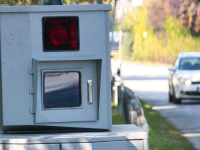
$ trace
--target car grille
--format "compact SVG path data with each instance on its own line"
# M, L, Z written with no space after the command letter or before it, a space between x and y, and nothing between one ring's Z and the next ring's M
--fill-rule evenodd
M192 84L200 84L200 81L194 81L196 82L192 82Z
M200 96L200 92L188 91L181 91L181 94L186 95L196 96Z

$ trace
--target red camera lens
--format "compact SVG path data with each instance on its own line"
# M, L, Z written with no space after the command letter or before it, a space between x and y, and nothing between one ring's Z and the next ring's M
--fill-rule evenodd
M45 17L42 19L43 29L43 43L44 51L50 52L51 51L70 51L79 50L79 31L78 27L79 23L78 21L78 17Z
M67 31L63 28L59 26L55 27L54 27L51 32L50 31L49 37L52 43L56 46L60 46L66 43L67 41L67 36L68 38L67 33Z

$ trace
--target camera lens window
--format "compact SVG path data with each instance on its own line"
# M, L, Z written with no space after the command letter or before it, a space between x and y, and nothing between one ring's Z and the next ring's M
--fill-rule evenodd
M77 107L81 105L81 94L80 90L81 84L80 78L81 80L81 76L80 72L44 72L43 75L43 94L44 108L50 108L69 107Z

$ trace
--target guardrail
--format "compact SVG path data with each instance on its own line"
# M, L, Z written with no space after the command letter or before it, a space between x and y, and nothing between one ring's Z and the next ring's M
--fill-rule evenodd
M145 117L144 112L142 106L138 97L134 95L134 92L130 89L124 86L123 82L120 76L116 75L117 76L113 77L112 84L112 96L114 104L118 107L118 112L122 115L123 115L125 125L126 124L134 124L143 130L147 132L149 131L149 127Z

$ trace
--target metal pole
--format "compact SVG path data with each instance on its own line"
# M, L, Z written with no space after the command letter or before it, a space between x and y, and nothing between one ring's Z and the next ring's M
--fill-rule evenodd
M119 35L119 58L121 61L122 57L122 31L121 26L121 22L120 20L120 24Z
M117 0L114 0L114 4L113 17L113 21L112 32L111 39L110 48L110 52L112 50L113 40L113 34L115 26L115 14L116 10Z
M122 6L121 10L121 14L120 12L121 16L120 14L119 25L119 50L118 48L119 54L118 59L120 59L121 61L122 57L122 38L123 40L122 36L123 32L122 34L122 20L124 13L124 9Z

